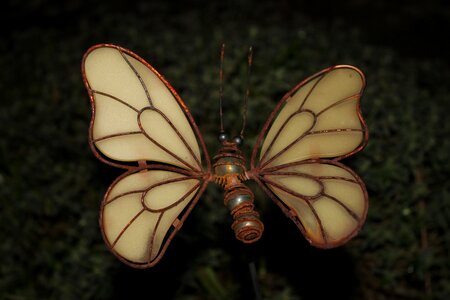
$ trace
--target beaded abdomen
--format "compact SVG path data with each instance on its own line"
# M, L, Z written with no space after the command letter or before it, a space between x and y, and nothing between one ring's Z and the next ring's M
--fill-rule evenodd
M237 239L245 243L251 243L257 241L261 236L264 229L264 224L260 221L258 212L254 211L254 194L243 182L248 179L246 175L245 159L238 148L237 144L233 142L225 141L219 152L214 158L214 181L224 188L224 204L229 209L234 221L232 224L232 228L234 231Z

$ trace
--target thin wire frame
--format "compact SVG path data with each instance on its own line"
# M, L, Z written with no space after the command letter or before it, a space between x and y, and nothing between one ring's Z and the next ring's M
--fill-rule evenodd
M162 257L171 241L200 198L209 182L212 181L211 168L211 161L209 156L202 136L192 116L187 107L175 90L162 75L155 70L150 64L131 51L115 45L109 44L99 44L90 48L83 57L81 69L84 84L88 91L90 99L92 115L89 130L89 145L95 156L101 161L115 167L126 169L128 170L116 179L110 186L105 195L100 208L100 214L99 223L103 238L108 248L119 260L128 265L135 268L147 268L156 264ZM161 247L156 257L152 260L145 263L137 263L126 259L114 250L115 244L124 232L136 218L136 216L122 229L117 239L111 243L106 236L104 225L104 209L108 202L109 195L118 182L130 175L139 172L151 171L152 170L161 170L185 176L184 180L194 179L199 181L194 189L187 191L185 195L174 204L176 205L198 188L197 192L173 223L173 228L165 238ZM149 106L139 111L121 99L103 92L95 90L91 88L86 75L85 64L86 59L91 52L99 48L105 48L103 47L117 49L131 68L141 83L148 98L149 93L139 73L131 65L125 55L126 54L135 59L144 65L160 79L168 89L182 110L188 121L201 148L201 155L206 163L206 169L200 162L194 154L192 149L178 130L164 113L153 106L151 99L149 98ZM95 97L96 93L106 96L127 106L134 110L139 116L143 111L149 109L158 113L166 120L195 159L198 165L197 167L189 165L174 153L150 137L143 129L139 123L140 131L128 132L107 136L97 139L93 139L93 130L96 114ZM161 149L184 164L187 168L182 168L170 165L145 161L141 160L137 161L137 165L133 165L115 161L107 157L100 152L94 144L100 140L123 135L132 135L135 134L142 134ZM164 180L157 185L169 184L175 180ZM150 210L143 205L143 209L140 213L146 210ZM161 212L157 226L162 216L164 212ZM152 234L154 235L156 231L156 227ZM148 190L155 186L147 188ZM153 241L153 235L150 240ZM173 207L173 205L166 209Z
M89 130L89 144L95 156L100 160L115 167L127 169L128 170L113 182L106 193L100 209L100 225L103 237L108 247L115 256L127 265L137 268L146 268L155 265L162 257L171 241L201 196L209 182L214 181L216 176L212 173L211 162L204 141L194 120L187 107L170 84L147 62L129 50L110 44L101 44L91 47L85 54L82 61L82 71L83 81L88 91L90 98L92 113ZM283 203L269 187L277 185L267 176L307 176L303 173L282 170L287 168L309 163L333 165L342 169L349 173L355 179L351 180L337 176L309 176L321 184L321 192L315 196L328 196L321 180L328 179L350 181L359 185L362 190L365 204L362 216L358 218L357 213L347 208L337 199L331 199L341 205L357 220L358 225L350 234L339 240L322 244L309 240L313 245L323 248L335 247L344 243L353 237L361 228L367 214L368 202L367 191L362 181L354 171L339 162L342 159L358 152L368 143L368 130L360 110L360 98L365 86L365 79L361 71L351 66L342 65L326 69L312 76L301 82L281 99L266 121L253 149L251 157L250 170L245 172L243 180L252 179L268 194L287 216L291 218L308 240L308 236L300 219L287 204ZM143 109L150 109L162 115L175 132L194 158L196 157L183 136L164 113L154 107L145 84L137 70L132 67L125 54L137 60L149 69L163 82L175 99L185 115L201 148L201 155L206 163L206 168L200 165L200 161L196 159L199 168L188 164L174 153L147 135L139 123L140 131L133 131L109 136L98 139L93 139L93 127L96 115L95 100L95 94L101 94L121 103L127 105L123 100L103 92L94 90L90 86L86 76L85 67L85 61L90 52L102 46L118 50L132 69L142 85L148 98L149 106ZM355 96L357 102L356 111L362 128L358 130L350 128L339 128L316 131L311 131L307 134L320 134L344 131L359 131L364 133L360 143L354 150L331 159L307 159L282 165L268 166L274 158L269 161L264 161L264 156L258 160L257 155L270 127L288 99L305 84L319 77L319 79L309 93L307 97L327 73L340 68L349 68L359 73L363 81L360 93ZM118 182L130 175L139 172L151 171L154 170L161 170L187 176L182 180L196 179L198 183L178 199L174 205L178 204L197 189L196 193L174 222L172 230L166 236L156 257L152 260L145 263L138 263L125 259L113 249L117 240L111 244L105 235L103 220L103 211L108 202L109 195ZM142 134L161 149L184 164L186 168L140 160L136 165L125 164L108 158L97 149L95 142L115 136ZM285 192L306 202L315 200L281 186L276 186ZM318 221L324 240L326 240L325 232L316 211L312 210ZM178 180L169 179L161 182L156 185L169 184ZM331 107L329 107L317 113L313 113L315 123L319 115ZM279 155L285 153L294 143L290 143ZM289 117L281 127L278 133L284 128L289 120ZM342 99L332 105L337 105L349 99ZM143 112L128 106L138 114ZM267 148L271 148L276 138L274 138ZM297 142L306 136L305 134L293 142ZM302 104L298 111L305 111ZM147 191L155 187L155 186L148 186ZM123 227L121 234L127 229ZM223 48L221 54L223 62Z
M302 81L290 91L284 95L282 99L278 103L274 110L272 111L264 125L262 130L259 135L253 148L251 158L251 170L255 170L256 174L260 168L261 170L260 161L257 159L258 153L270 127L278 114L286 103L287 100L298 90L309 82L317 78L325 75L331 71L338 69L347 68L355 71L362 77L362 87L357 99L356 112L362 127L363 137L360 144L354 150L340 156L333 158L334 161L338 161L342 159L350 156L362 150L367 144L369 137L369 132L366 124L362 116L362 113L360 107L360 97L361 97L366 85L365 76L360 70L352 66L346 65L338 65L323 70L313 75ZM307 97L315 87L314 85ZM271 145L275 140L273 138ZM299 111L303 108L300 106Z
M307 160L299 162L291 163L271 169L258 174L250 173L250 178L254 180L269 197L282 209L283 213L295 223L304 236L310 243L316 247L325 249L337 247L344 244L358 234L364 224L368 210L368 194L364 183L360 177L351 169L338 161L322 159L316 159L312 160ZM267 175L276 175L299 176L305 175L294 174L287 172L277 172L280 170L309 163L331 165L341 168L350 173L355 180L350 180L346 178L336 176L320 177L311 176L321 185L321 191L312 197L308 197L297 193L281 185L277 185L276 187L289 194L306 203L313 213L315 218L319 225L321 233L324 243L318 243L309 238L304 226L301 220L294 210L282 201L268 186L274 184L264 176ZM329 196L324 189L322 180L329 179L350 181L358 185L361 189L363 194L364 208L359 218L356 212L346 207L338 198L331 198L341 206L354 218L358 225L347 235L340 239L333 241L329 241L327 237L321 220L311 203L315 200L324 196L329 198Z
M100 214L99 223L103 239L107 247L120 261L129 266L141 269L152 267L158 263L164 255L169 245L176 234L180 230L186 219L199 200L201 196L204 192L207 186L212 179L211 177L193 176L191 173L181 169L164 165L156 164L151 164L144 166L131 169L120 176L111 184L104 196L104 198L100 207ZM153 170L160 170L167 171L186 176L182 180L186 180L195 179L199 181L195 186L198 190L187 206L177 218L173 224L172 231L166 236L160 249L157 255L153 260L142 263L132 261L125 258L116 251L114 249L115 244L122 234L133 220L132 220L122 229L120 234L112 244L106 235L104 225L104 208L114 199L108 201L110 193L121 180L130 175L139 172L151 171ZM164 180L155 185L150 186L145 189L147 191L154 187L166 184L169 184L175 180L170 179L168 180ZM191 189L184 194L182 198L189 196L194 191ZM154 235L157 229L157 224L150 239L150 244L154 239ZM164 210L159 210L162 212L159 218L158 223L163 216ZM145 191L143 191L141 201L144 201ZM149 247L150 251L152 250L152 243ZM147 210L143 204L143 210ZM166 208L166 210L170 209L172 206ZM175 202L180 202L179 200ZM149 253L149 258L151 257Z
M352 66L344 65L338 65L323 70L313 75L302 81L282 98L271 113L259 135L252 151L251 162L251 169L247 172L247 176L251 179L255 180L261 188L282 210L286 216L292 219L292 220L312 245L321 248L332 248L343 244L355 236L361 229L367 215L368 207L368 196L366 187L360 177L352 170L341 163L339 161L362 150L367 144L369 136L368 129L361 112L360 107L360 99L366 84L364 74L358 69ZM279 171L287 168L308 163L333 165L346 171L354 177L353 182L359 186L363 194L364 209L360 217L356 219L357 225L352 232L343 238L331 242L327 241L327 237L321 221L316 211L311 204L312 199L288 189L280 185L276 186L284 192L306 203L311 210L319 225L324 243L317 243L310 239L301 220L295 211L285 203L270 189L270 185L274 186L267 175L304 176L311 176L307 174L292 173ZM268 165L291 148L295 144L307 136L312 134L316 134L338 132L351 132L353 131L362 132L362 138L359 144L356 148L349 152L330 159L315 158L278 165L270 166ZM289 98L305 85L315 79L317 80L306 95L296 113L305 112L312 114L313 120L311 127L291 143L268 160L266 160L266 156L276 140L278 135L294 115L293 114L285 120L265 150L261 158L258 158L258 154L270 128ZM317 113L302 108L305 102L326 74L337 69L350 69L355 71L361 76L362 86L360 92L355 95L337 101L328 107ZM326 130L313 131L314 125L316 124L318 116L325 111L335 106L348 100L352 100L356 101L356 112L362 129L346 128L334 128ZM314 197L330 196L325 193L322 178L312 176L321 185L321 192ZM345 208L354 219L357 214L344 205L337 198L329 198ZM328 179L343 180L348 180L329 175Z
M103 162L118 168L129 169L131 166L122 162L118 162L111 159L100 153L95 145L96 139L93 138L93 129L96 115L95 98L95 94L101 92L94 90L91 88L86 75L85 64L86 59L91 52L99 48L112 48L118 50L122 55L126 54L137 60L144 65L160 79L172 94L188 120L189 124L193 130L196 138L201 148L202 155L206 162L206 168L204 169L200 166L201 170L197 169L196 173L200 172L211 173L211 161L207 151L205 143L201 134L188 108L181 98L167 80L155 69L147 62L136 54L129 50L112 44L98 44L88 49L83 57L81 67L82 76L84 84L89 94L91 106L91 118L89 130L89 144L95 156ZM186 142L176 127L173 127L176 133L182 140L185 145L192 154L192 150ZM156 145L170 155L172 155L168 149L161 145ZM141 127L141 131L137 132L128 132L123 134L133 134L144 133ZM109 95L102 93L118 101L122 101L113 95ZM138 79L142 82L142 80L136 70L134 70ZM155 109L152 105L150 98L149 101L149 108ZM168 119L162 112L163 118ZM146 90L145 86L142 87ZM154 142L150 139L151 142Z

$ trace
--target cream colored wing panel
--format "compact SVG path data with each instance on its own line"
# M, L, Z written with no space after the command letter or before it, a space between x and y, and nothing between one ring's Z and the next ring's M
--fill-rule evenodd
M347 131L343 132L333 132L310 134L307 133L301 140L294 144L283 152L282 155L275 157L267 164L267 167L276 166L306 160L312 158L330 158L337 157L350 152L357 148L361 144L364 139L364 134L360 131Z
M91 89L105 93L124 100L127 104L138 110L150 105L144 90L138 78L129 66L118 49L109 47L98 47L89 52L84 61L84 69L86 78L88 81Z
M261 157L266 151L268 146L273 140L275 136L289 117L290 118L293 114L297 113L301 105L301 101L306 98L309 93L315 86L320 77L318 77L308 82L296 91L295 98L291 96L286 101L277 115L271 126L269 131L268 131L261 149Z
M118 179L110 188L103 202L101 212L101 226L105 240L112 251L123 260L135 266L151 266L162 255L165 249L165 243L170 242L169 238L173 230L178 230L178 224L181 220L183 212L194 198L198 199L201 180L166 170L150 170L144 169L137 172L128 174Z
M141 76L145 84L148 88L148 92L152 100L154 107L160 110L173 124L184 138L189 146L190 145L198 160L200 160L200 152L196 138L192 129L182 109L168 88L155 73L156 71L150 69L136 59L127 55L130 63L134 66L136 70Z
M115 161L123 161L127 162L145 160L167 163L187 169L201 170L201 160L199 146L192 128L181 105L158 73L149 65L145 64L125 50L114 46L104 46L94 48L84 57L83 72L91 95L94 115L92 125L92 142L101 153ZM151 109L160 113L150 113Z
M301 226L301 230L309 241L316 246L326 248L338 246L344 243L356 234L364 222L367 212L368 206L367 193L364 185L361 180L354 172L340 164L335 162L322 160L321 162L309 161L283 168L273 172L267 173L260 178L276 196L280 200L291 210L291 217L297 218Z
M353 151L363 144L366 136L366 128L360 115L359 106L359 100L365 84L364 78L361 72L353 67L342 66L328 69L316 75L292 92L280 109L269 129L261 149L260 158L260 164L263 168L314 158L327 158L343 156Z
M359 94L363 88L365 79L360 71L352 67L344 66L340 67L336 67L325 73L318 79L318 83L306 97L302 95L298 96L296 92L293 96L294 99L298 97L300 98L299 100L302 104L302 109L305 109L313 111L317 113L330 107L339 102Z

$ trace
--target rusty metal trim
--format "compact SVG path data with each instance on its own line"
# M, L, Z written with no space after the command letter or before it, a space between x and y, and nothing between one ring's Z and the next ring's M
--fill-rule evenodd
M295 223L307 240L314 246L325 249L337 247L345 243L354 237L361 229L366 218L369 204L368 201L368 194L364 183L360 177L351 169L338 161L325 159L311 159L311 160L296 162L274 167L269 170L264 170L264 173L259 173L256 168L247 173L250 179L253 179L270 198L282 209L283 213ZM342 239L331 242L328 242L325 235L324 244L313 242L308 236L300 219L293 209L292 209L274 194L267 184L267 179L264 178L265 175L279 175L278 171L293 166L312 163L325 164L332 165L343 169L351 174L355 180L351 180L343 179L339 176L328 176L316 177L323 179L340 179L354 183L359 185L363 193L364 209L361 218L356 219L358 226L348 235ZM304 201L309 205L312 199L300 198L297 193L293 193L288 189L281 186L276 186L285 192ZM325 192L321 195L329 198L330 196ZM324 236L323 228L321 227L322 236ZM315 213L316 218L320 223L320 217L319 219ZM354 211L350 215L354 216ZM314 209L310 207L313 212L314 214Z
M185 220L199 200L212 178L211 174L193 174L193 173L181 168L158 164L152 164L139 167L130 168L129 170L118 177L109 187L104 196L100 209L99 225L100 227L103 239L109 251L115 255L120 261L129 266L142 269L151 267L158 263L163 256L168 246L176 234L182 226ZM137 263L126 259L116 252L113 248L115 243L111 245L105 234L103 222L103 211L105 206L111 202L107 200L110 193L117 183L129 175L139 172L153 170L159 170L171 172L186 176L182 179L174 179L163 181L152 186L153 187L159 185L166 184L170 181L176 181L194 179L198 180L200 182L194 187L198 188L196 194L190 201L190 202L182 212L181 219L179 215L174 221L172 230L165 239L156 257L151 261L144 263ZM194 190L191 189L186 194L190 195ZM165 212L161 212L159 218L160 219ZM146 207L143 207L143 211L145 211ZM151 241L154 240L152 236Z
M97 149L93 137L93 126L95 119L95 107L94 94L99 91L92 90L86 77L85 66L85 61L87 57L93 50L104 47L109 48L113 48L117 50L122 54L124 53L134 58L144 65L154 73L165 85L169 90L180 106L188 120L193 130L201 149L201 155L205 158L206 164L206 168L205 173L211 173L211 161L207 151L205 143L199 129L186 105L171 85L160 73L147 62L136 54L129 50L116 45L104 43L92 46L87 50L82 59L81 66L81 71L84 85L88 91L91 105L91 119L89 129L89 144L92 151L97 158L103 162L112 166L124 169L129 169L134 167L133 165L127 164L112 160L101 153ZM201 164L199 167L202 168Z
M305 101L311 92L325 75L333 70L344 68L351 69L357 72L361 76L362 86L360 92L351 96L357 98L356 112L361 124L362 130L364 134L360 145L350 152L337 157L333 158L334 161L338 161L344 158L352 155L358 152L367 145L369 134L367 126L362 116L362 113L360 107L361 97L366 85L365 77L362 71L355 67L348 65L337 65L325 69L309 77L302 81L296 86L282 97L273 111L272 111L264 125L262 130L257 139L252 151L250 163L251 167L250 169L255 169L256 173L260 167L260 163L262 160L257 159L259 150L266 135L273 122L282 108L283 108L286 101L302 87L318 77L323 76L313 86L298 109L301 110ZM347 98L339 100L344 102ZM317 118L316 114L313 115Z

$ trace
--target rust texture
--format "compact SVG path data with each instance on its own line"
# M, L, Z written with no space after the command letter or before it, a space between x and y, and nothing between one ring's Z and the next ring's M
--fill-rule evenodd
M247 179L246 174L245 159L238 147L236 143L229 141L224 141L223 146L214 158L215 162L213 166L214 172L214 181L221 186L222 186L225 192L224 197L224 205L228 208L233 219L232 229L234 230L237 239L245 243L252 243L260 239L264 229L264 224L259 220L259 215L254 209L254 196L252 192L243 182Z
M331 67L317 73L302 81L282 98L270 115L257 139L256 143L253 149L251 159L251 168L247 175L250 179L255 180L258 184L266 193L298 227L303 234L309 241L314 246L322 248L329 248L336 247L343 244L352 238L359 232L363 225L367 214L368 204L368 195L364 183L355 172L338 161L344 158L352 155L364 148L368 141L369 133L360 109L360 99L366 84L364 74L358 69L352 66L341 65ZM267 175L278 175L311 177L311 175L299 173L290 173L282 172L282 170L292 166L300 165L305 163L324 164L329 164L343 169L350 173L354 178L353 182L359 185L363 193L364 199L364 210L362 218L357 218L356 213L347 208L341 201L327 194L323 187L322 179L331 178L338 180L349 180L345 178L329 177L313 177L314 180L318 182L321 187L321 192L313 197L309 197L280 185L278 185L269 179ZM316 158L279 165L269 167L268 165L278 157L284 153L297 142L310 135L333 132L342 132L344 131L355 131L362 132L363 136L359 145L353 150L340 156L329 159ZM304 109L303 106L311 94L317 87L322 79L330 72L338 68L347 68L356 71L361 77L362 83L362 87L359 93L337 101L321 111L316 113L310 110ZM328 241L322 225L322 221L317 214L316 210L312 207L311 202L318 198L323 196L327 197L345 208L352 217L356 220L358 225L356 229L347 236L340 240L334 241ZM320 115L327 110L343 102L352 100L357 102L356 113L359 119L362 129L348 128L336 128L325 130L313 131L314 127L317 122ZM274 194L270 188L270 184L306 203L313 213L320 227L324 243L316 243L309 239L305 229L297 213ZM313 119L311 127L286 147L266 161L266 156L277 138L285 127L287 123L294 115L302 112L306 112L312 115ZM305 98L295 113L288 117L277 132L260 159L258 157L263 142L269 130L279 113L291 96L293 96L298 90L311 81L318 79L306 95Z
M212 164L203 139L197 126L187 107L171 85L147 62L129 50L110 44L101 44L91 47L85 54L82 61L82 70L83 82L89 93L92 112L89 131L89 144L94 154L99 160L115 167L126 169L126 172L117 178L108 189L101 204L99 221L103 237L108 248L120 261L132 267L139 268L150 268L160 261L172 239L179 230L210 182L214 181L224 189L224 205L228 208L233 219L232 228L237 239L245 243L252 243L261 238L264 227L254 206L254 194L243 182L253 179L296 225L304 235L315 247L328 248L339 246L353 237L361 229L367 213L368 197L364 183L354 171L342 164L339 160L359 152L368 142L368 130L360 110L360 98L365 86L365 79L361 71L351 66L335 66L324 70L302 81L281 99L264 125L251 154L250 169L247 170L246 161L235 140L222 139L222 145ZM132 106L124 99L91 88L85 73L85 61L90 52L101 47L113 48L118 51L140 82L148 101L148 106L139 110ZM340 156L328 159L313 158L281 165L268 166L269 164L306 136L340 131L358 131L363 133L360 144L353 150ZM289 116L280 128L260 159L258 154L269 129L289 98L310 81L318 79L308 93L295 114L302 113L312 114L313 122L310 128L284 149L267 160L267 154L288 122L294 115ZM136 59L154 73L170 91L184 113L200 145L202 159L197 158L191 147L169 118L154 105L149 92L152 87L147 87L140 74L129 61L129 57ZM361 74L362 88L359 93L338 101L317 113L302 107L306 100L327 73L337 68L350 68ZM140 160L129 162L116 161L101 153L96 145L103 140L115 137L140 134L181 163L183 167L174 166L159 162ZM137 116L137 124L140 130L113 134L93 139L93 127L96 115L95 100L96 95L103 95L134 110ZM156 224L151 233L148 260L144 263L127 260L115 251L114 247L121 237L132 224L144 212L159 214ZM356 229L347 236L337 241L327 241L327 236L320 218L311 203L321 197L326 197L345 208L351 217L355 219L358 225ZM195 159L195 165L190 165L175 152L168 149L149 136L143 128L139 116L145 110L153 110L165 119ZM105 234L103 215L105 207L120 197L135 193L140 193L142 207L121 230L115 240L109 241ZM346 101L356 101L356 111L362 129L350 128L335 128L314 131L314 127L323 112ZM363 192L365 208L361 218L340 200L328 194L324 184L327 179L347 181L358 185ZM307 204L319 224L324 243L315 243L309 239L301 220L295 211L275 195L270 187L275 187ZM146 193L161 185L168 185L184 180L196 180L196 184L168 206L156 209L150 208L144 200ZM141 189L124 192L111 198L109 196L114 187L123 179L138 172L147 172L160 170L180 175L176 178L167 179ZM153 245L154 237L163 215L192 195L192 199L177 217L168 231L156 256L152 260L150 255ZM296 178L306 178L316 181L320 188L316 195L303 195L301 186L294 191L269 179L274 176L288 176ZM287 169L301 164L315 164L332 165L348 172L354 179L336 176L317 176ZM224 44L220 54L220 89L219 93L220 107L220 127L223 134L223 114L222 109ZM252 50L248 52L248 78L252 61ZM241 134L242 138L246 120L244 116ZM245 102L249 92L247 86Z
M147 62L131 51L115 45L107 44L100 44L92 47L86 52L82 60L81 70L84 84L89 94L92 112L89 130L89 144L95 156L104 163L120 168L127 169L125 173L117 178L111 185L105 195L100 210L100 214L99 223L103 238L110 251L120 260L124 263L132 267L139 268L147 268L155 265L161 259L174 236L179 231L185 220L190 213L209 183L212 179L211 172L211 163L204 141L194 120L187 107L170 84ZM180 203L184 198L188 196L196 189L198 189L195 195L187 206L175 220L171 228L167 233L158 255L152 260L142 263L127 260L114 250L114 246L130 225L145 211L150 211L148 207L142 204L143 208L128 223L121 231L115 241L109 242L105 235L103 215L104 209L110 202L125 194L119 195L108 201L109 195L112 189L124 178L136 172L146 172L153 170L161 170L183 175L183 179L162 181L157 185L169 184L181 180L193 179L198 180L198 184L179 199L172 205L158 211L160 214L153 235L156 231L162 216L166 211ZM169 124L195 159L197 166L192 166L187 163L176 154L172 152L146 134L142 127L138 117L137 120L140 131L120 133L95 139L93 137L93 127L96 115L95 102L95 97L96 93L102 95L127 106L135 111L137 115L141 114L144 110L149 109L153 110L160 114ZM96 49L105 47L117 49L141 83L149 102L149 106L139 110L133 107L124 99L120 99L103 91L98 91L91 88L85 72L85 61L88 55ZM182 109L188 120L200 145L202 152L206 167L202 166L200 162L184 138L166 115L155 107L153 105L148 92L149 87L146 87L139 73L129 62L126 55L134 58L143 64L153 72L166 86L170 91ZM182 168L157 162L151 162L143 160L136 161L134 165L127 162L117 161L111 159L101 153L96 146L96 143L102 140L118 136L131 135L134 134L142 134L152 142L173 157L183 163L186 167ZM130 193L143 192L142 199L149 190L158 185L148 187L142 191L131 191ZM152 244L150 244L148 249L152 249ZM153 243L153 237L149 240Z

